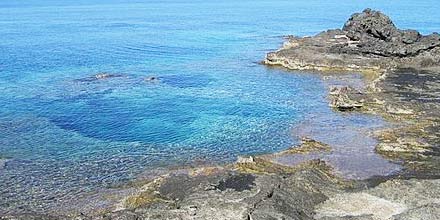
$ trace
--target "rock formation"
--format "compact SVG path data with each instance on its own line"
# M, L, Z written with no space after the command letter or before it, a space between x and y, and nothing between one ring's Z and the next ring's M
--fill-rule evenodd
M337 109L341 111L346 111L358 109L364 106L363 105L363 104L361 96L363 95L361 92L351 87L343 86L345 87L333 87L330 92L329 94L330 100L330 106Z
M355 13L351 17L345 24L342 29L330 30L320 33L313 37L290 37L289 39L279 51L268 53L263 63L271 65L281 65L287 68L300 70L339 71L378 71L380 72L392 69L412 67L413 68L436 68L440 66L440 35L436 33L425 36L414 30L398 30L389 17L378 11L367 9L360 13Z

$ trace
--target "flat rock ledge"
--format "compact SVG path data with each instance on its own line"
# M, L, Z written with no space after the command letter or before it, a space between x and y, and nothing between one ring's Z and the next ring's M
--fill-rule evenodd
M399 68L431 69L440 67L440 35L436 33L425 36L414 30L398 30L389 17L380 12L369 9L365 9L362 13L354 13L344 25L342 29L328 30L320 33L312 37L296 37L292 36L288 37L288 41L278 51L268 53L263 63L269 65L280 65L289 69L300 70L335 71L383 72Z
M309 161L294 167L287 167L267 161L262 158L256 157L249 161L239 161L231 167L223 169L208 167L186 173L172 174L158 177L140 185L138 192L122 201L120 207L114 210L94 215L81 214L68 216L60 216L32 213L0 216L2 220L138 220L146 219L195 220L211 219L216 220L263 220L267 219L306 220L310 219L331 220L412 219L439 219L440 207L440 197L438 193L440 186L440 180L418 180L414 179L406 180L401 179L373 182L344 180L332 174L331 168L321 161Z

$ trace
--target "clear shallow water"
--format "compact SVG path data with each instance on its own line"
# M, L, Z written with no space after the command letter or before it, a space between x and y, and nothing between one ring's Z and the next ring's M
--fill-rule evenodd
M310 115L323 115L342 118L337 122L362 127L366 120L353 120L331 112L324 98L326 90L321 78L312 74L287 74L280 70L267 68L255 63L263 59L265 53L279 47L285 34L311 35L325 29L340 27L350 14L366 7L378 8L390 15L400 27L417 29L426 33L440 30L440 17L436 1L400 1L396 3L378 0L372 3L347 1L201 1L37 1L1 1L0 9L0 156L11 158L0 171L0 213L25 209L42 210L73 198L79 193L85 193L133 178L144 170L159 166L186 164L194 161L223 162L234 160L237 155L271 152L287 148L297 142L291 135L291 129ZM123 76L92 81L94 75L101 72L115 73ZM146 82L143 78L157 75L161 80L157 83Z

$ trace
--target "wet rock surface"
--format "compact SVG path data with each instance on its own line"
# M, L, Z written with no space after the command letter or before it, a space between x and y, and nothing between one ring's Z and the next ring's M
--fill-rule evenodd
M270 65L280 65L290 69L303 70L336 71L384 71L392 69L405 67L422 68L438 68L440 59L440 35L436 33L425 36L414 30L401 30L396 27L389 17L378 11L367 9L360 13L353 14L341 29L329 30L318 34L312 37L291 37L279 51L268 53L264 63Z
M383 100L383 105L376 106L372 108L374 112L383 116L394 122L395 127L378 131L377 136L381 143L375 149L381 154L391 159L404 161L407 174L413 176L427 176L431 178L438 178L440 173L438 168L440 164L440 112L440 83L438 71L432 71L412 69L401 69L397 71L389 74L375 85L381 90L370 94L370 96Z

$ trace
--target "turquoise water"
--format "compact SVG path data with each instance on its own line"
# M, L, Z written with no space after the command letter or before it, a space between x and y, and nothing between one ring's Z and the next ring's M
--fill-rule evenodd
M283 42L282 35L311 35L326 29L340 27L350 14L366 7L378 8L390 15L399 27L416 29L428 33L440 30L439 6L436 1L372 1L277 1L190 1L184 0L150 1L143 0L131 1L57 1L29 0L29 1L0 1L0 157L9 159L0 171L0 212L27 210L43 211L48 207L103 187L113 186L136 177L144 170L160 166L192 164L195 160L204 163L221 163L235 160L237 155L273 152L289 147L298 141L291 134L291 129L306 118L316 114L339 117L328 108L325 99L326 89L320 77L314 74L292 73L259 65L266 52L276 49ZM114 78L97 79L95 75L104 72L114 74ZM361 127L364 121L347 118L343 120ZM150 76L158 77L157 81L145 81Z

